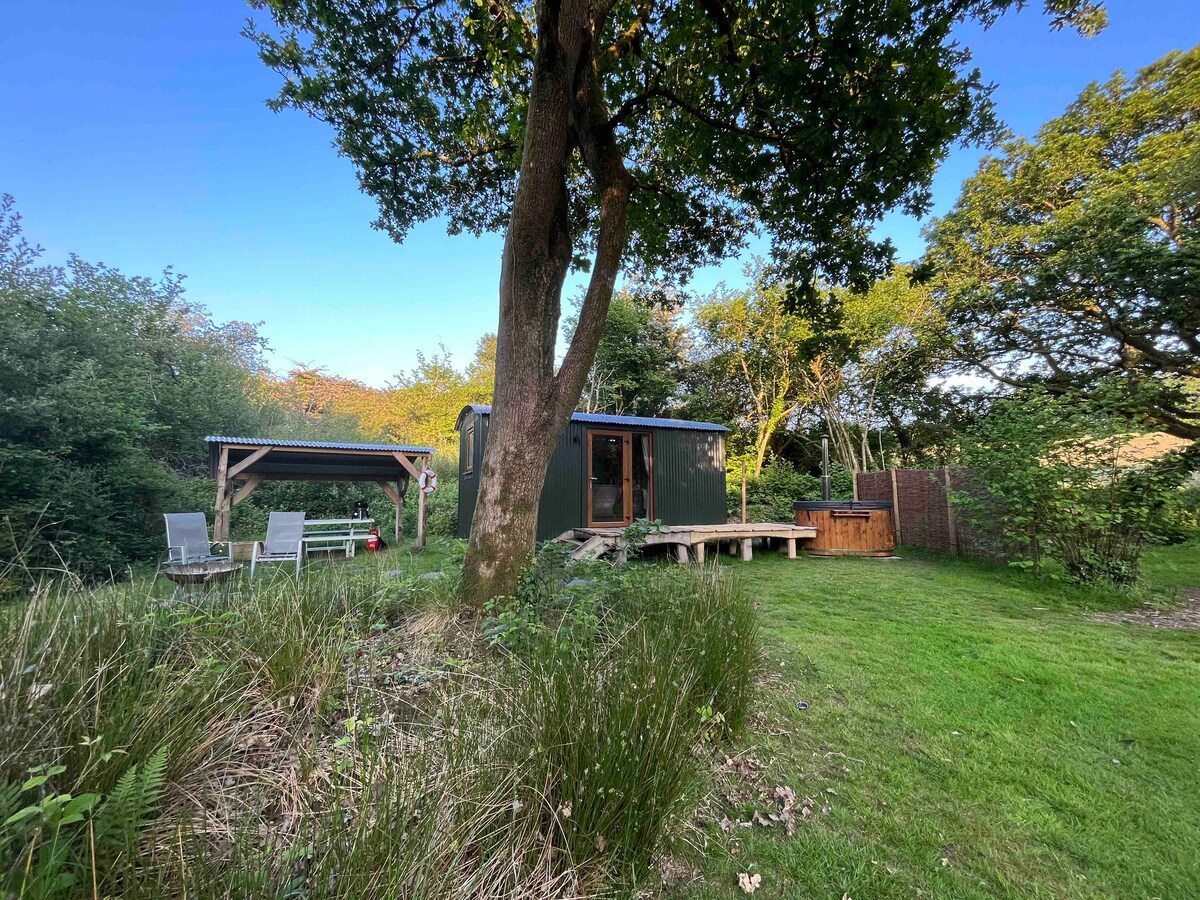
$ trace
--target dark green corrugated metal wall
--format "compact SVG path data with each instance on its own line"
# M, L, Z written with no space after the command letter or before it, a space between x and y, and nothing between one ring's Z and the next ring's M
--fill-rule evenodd
M636 431L652 433L654 476L653 517L667 524L714 524L724 522L726 517L723 433L717 432L637 427ZM574 421L569 423L551 458L539 507L537 540L548 540L573 527L583 527L586 523L586 444L588 429L621 430L618 426L594 426ZM459 501L458 535L467 538L478 493L478 482L489 417L472 412L460 430ZM474 473L465 474L466 425L473 422L476 431Z
M718 432L671 429L654 429L653 435L654 481L654 517L666 524L718 524L726 521L725 478L723 435Z
M552 455L540 502L537 533L537 540L547 540L555 537L570 528L581 526L585 521L584 513L586 468L584 462L584 450L586 438L585 426L576 422L569 422Z

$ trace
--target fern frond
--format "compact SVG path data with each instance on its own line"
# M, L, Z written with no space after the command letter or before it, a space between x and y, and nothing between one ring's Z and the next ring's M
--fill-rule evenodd
M154 752L142 766L132 765L118 780L112 792L97 812L94 822L96 841L108 848L131 851L135 847L139 833L152 819L164 795L166 784L168 749L165 745Z

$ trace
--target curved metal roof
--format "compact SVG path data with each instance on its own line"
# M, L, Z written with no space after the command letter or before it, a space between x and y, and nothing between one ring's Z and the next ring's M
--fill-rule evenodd
M596 414L576 412L571 417L571 421L591 424L630 427L657 428L700 431L729 432L729 427L715 423L673 419ZM469 410L484 415L491 415L491 405L468 404L460 414L456 423L456 429L461 426L463 413Z
M250 446L265 446L331 450L349 450L430 454L436 452L433 448L404 445L363 444L351 443L307 441L209 435L204 438L205 442L210 443L236 444Z

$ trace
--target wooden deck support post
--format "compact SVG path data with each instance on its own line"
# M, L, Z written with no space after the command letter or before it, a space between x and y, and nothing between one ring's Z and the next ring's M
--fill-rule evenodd
M230 530L231 507L227 481L229 454L228 448L221 447L217 472L217 485L214 509L213 536L214 541L228 541Z
M696 563L703 565L705 563L706 555L706 549L704 541L694 545L695 559Z
M753 551L752 548L752 538L745 538L741 540L741 559L744 561L748 561L752 560Z
M797 557L797 542L796 538L786 538L786 546L787 558L794 559Z
M688 545L680 543L676 545L676 550L678 562L681 564L687 564L689 560L689 556Z

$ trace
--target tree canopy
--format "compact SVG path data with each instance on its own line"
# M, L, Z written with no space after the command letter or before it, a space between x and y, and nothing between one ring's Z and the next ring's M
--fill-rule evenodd
M678 393L685 346L685 329L679 321L681 299L656 290L642 290L633 285L615 294L609 307L595 360L588 374L579 404L580 411L637 416L661 416ZM571 331L573 320L568 320L567 331Z
M932 286L946 307L950 329L961 358L1011 386L1043 383L1053 391L1086 390L1104 376L1120 376L1143 399L1144 420L1186 438L1200 438L1200 336L1200 48L1169 54L1131 78L1117 72L1106 84L1091 84L1063 115L1047 123L1033 140L1015 138L1005 143L999 155L984 160L952 211L930 227L927 263L938 271Z
M920 418L925 428L945 417L944 409L930 418L931 408L944 405L943 391L929 383L944 367L949 351L942 337L943 317L927 285L914 282L911 268L900 267L865 291L834 289L836 321L825 326L824 346L807 360L803 373L806 393L820 414L838 460L848 472L884 468L883 427L888 426L901 449ZM872 430L878 443L872 446Z
M696 306L695 315L701 377L694 379L702 387L703 397L699 405L720 412L750 434L749 459L755 477L761 473L776 434L794 420L809 399L804 371L809 358L819 352L828 338L811 320L788 309L786 285L769 278L762 259L745 270L750 285L743 289L727 289L723 284Z
M564 210L576 263L583 265L597 238L596 189L587 172L611 143L632 185L628 216L629 248L636 265L676 272L729 255L754 228L771 234L780 253L833 277L879 271L891 248L870 238L868 224L893 207L921 213L929 206L929 180L951 142L985 137L995 127L989 86L971 65L969 51L950 39L951 27L972 16L989 23L1024 0L837 0L772 0L765 6L710 0L698 4L644 0L533 4L527 0L382 0L253 0L254 6L268 10L277 27L247 26L265 62L285 78L273 107L302 109L334 126L338 149L354 163L363 189L379 202L378 225L400 241L415 223L446 216L451 232L501 230L509 224L518 173L528 138L526 121L537 52L553 30L564 44L586 44L571 58L575 133L566 144L570 198ZM1101 5L1090 0L1044 0L1054 27L1073 26L1090 35L1106 24Z

